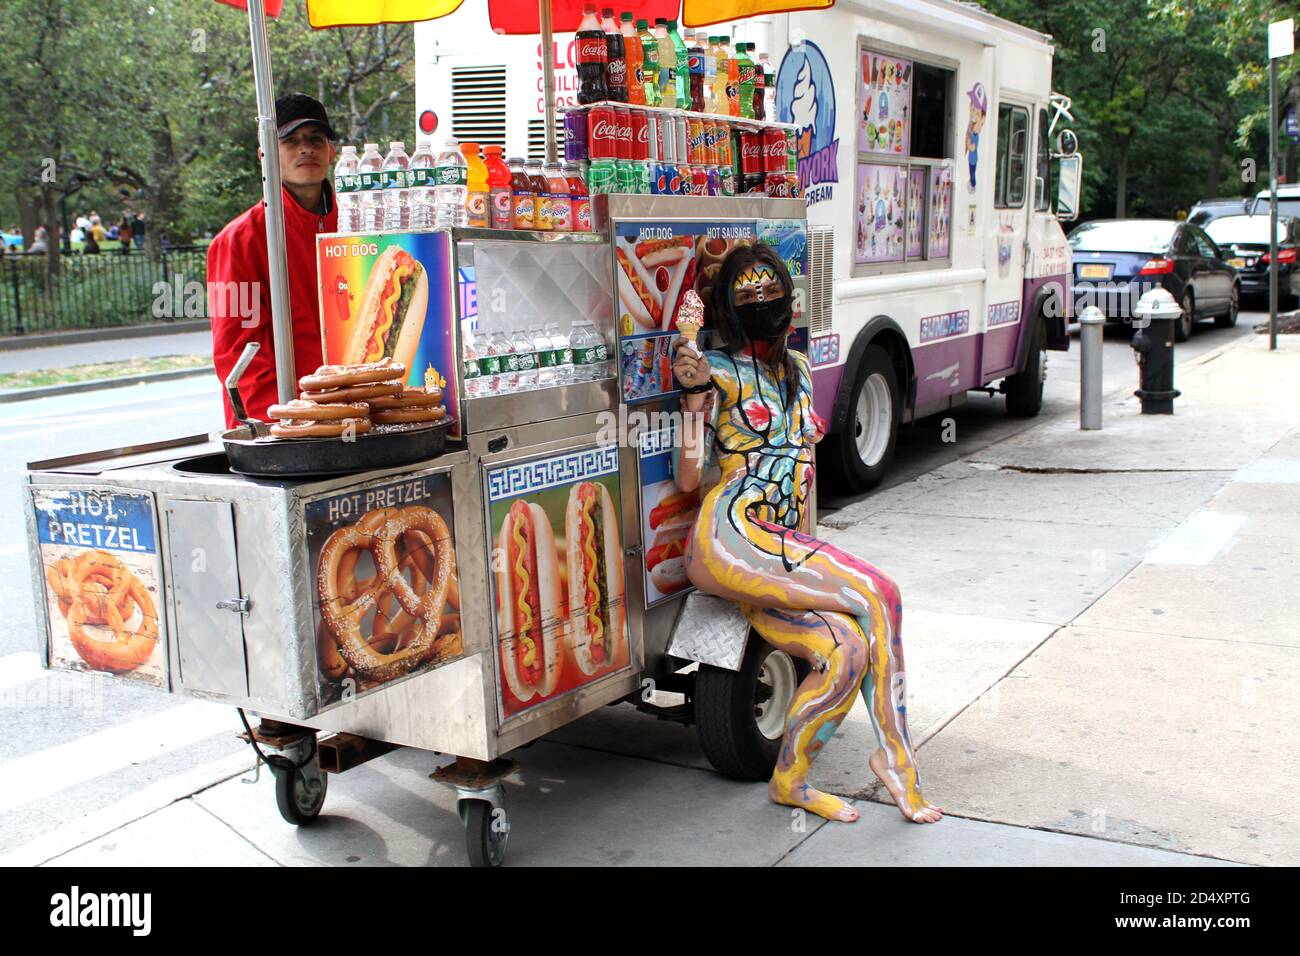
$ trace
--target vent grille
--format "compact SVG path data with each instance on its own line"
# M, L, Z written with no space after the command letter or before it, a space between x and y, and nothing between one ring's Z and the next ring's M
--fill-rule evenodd
M456 67L452 69L452 133L458 140L476 142L482 145L505 145L506 125L506 66L495 66Z
M528 122L527 159L545 161L545 118L532 118ZM555 126L558 159L563 162L564 156L564 129L562 116L557 114Z
M810 226L808 231L810 279L809 334L813 336L829 333L832 328L832 315L834 280L833 273L833 228L829 226Z

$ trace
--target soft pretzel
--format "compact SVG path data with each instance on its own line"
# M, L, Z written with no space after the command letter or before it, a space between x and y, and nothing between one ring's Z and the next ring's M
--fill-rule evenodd
M156 646L159 632L157 612L149 592L132 571L113 555L99 550L89 550L73 558L64 558L48 567L46 577L66 621L69 637L77 653L92 669L124 674L137 668L149 660ZM113 639L105 640L88 633L87 626L109 628ZM138 609L141 621L134 631L127 625Z

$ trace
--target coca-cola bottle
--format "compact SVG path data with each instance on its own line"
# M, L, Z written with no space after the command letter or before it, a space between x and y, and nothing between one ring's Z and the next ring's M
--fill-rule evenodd
M604 32L606 44L605 80L608 99L613 101L628 102L628 81L624 39L617 23L614 18L614 9L605 7L602 12L602 21L601 26Z
M606 100L608 95L605 79L607 52L606 36L597 18L595 5L587 4L584 8L584 15L576 35L576 60L580 84L577 96L578 104L585 105Z

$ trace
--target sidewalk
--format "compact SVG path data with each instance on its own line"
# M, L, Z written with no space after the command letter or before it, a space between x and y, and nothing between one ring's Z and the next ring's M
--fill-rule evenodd
M1054 418L829 516L822 531L893 575L903 593L911 729L927 794L950 814L936 827L913 827L883 803L865 761L875 743L860 700L815 766L813 783L858 800L865 816L855 825L826 824L768 803L763 785L729 782L707 768L692 729L653 720L623 705L604 709L516 754L522 768L506 789L512 829L507 864L778 864L1191 865L1300 863L1293 757L1300 745L1300 600L1293 578L1300 543L1300 414L1291 405L1300 371L1300 337L1286 336L1272 355L1262 335L1178 369L1175 416L1140 416L1136 400L1119 393L1106 404L1104 431L1083 433L1072 416ZM450 792L426 778L442 757L401 750L331 780L324 813L313 827L296 830L278 819L269 773L250 786L228 765L188 796L159 791L56 833L2 861L64 864L464 865L463 834Z

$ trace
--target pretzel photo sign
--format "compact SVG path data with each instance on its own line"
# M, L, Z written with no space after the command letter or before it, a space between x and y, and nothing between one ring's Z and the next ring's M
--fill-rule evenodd
M93 670L166 688L168 676L154 504L151 495L120 493L111 489L73 488L32 488L42 569L51 667L84 672Z

